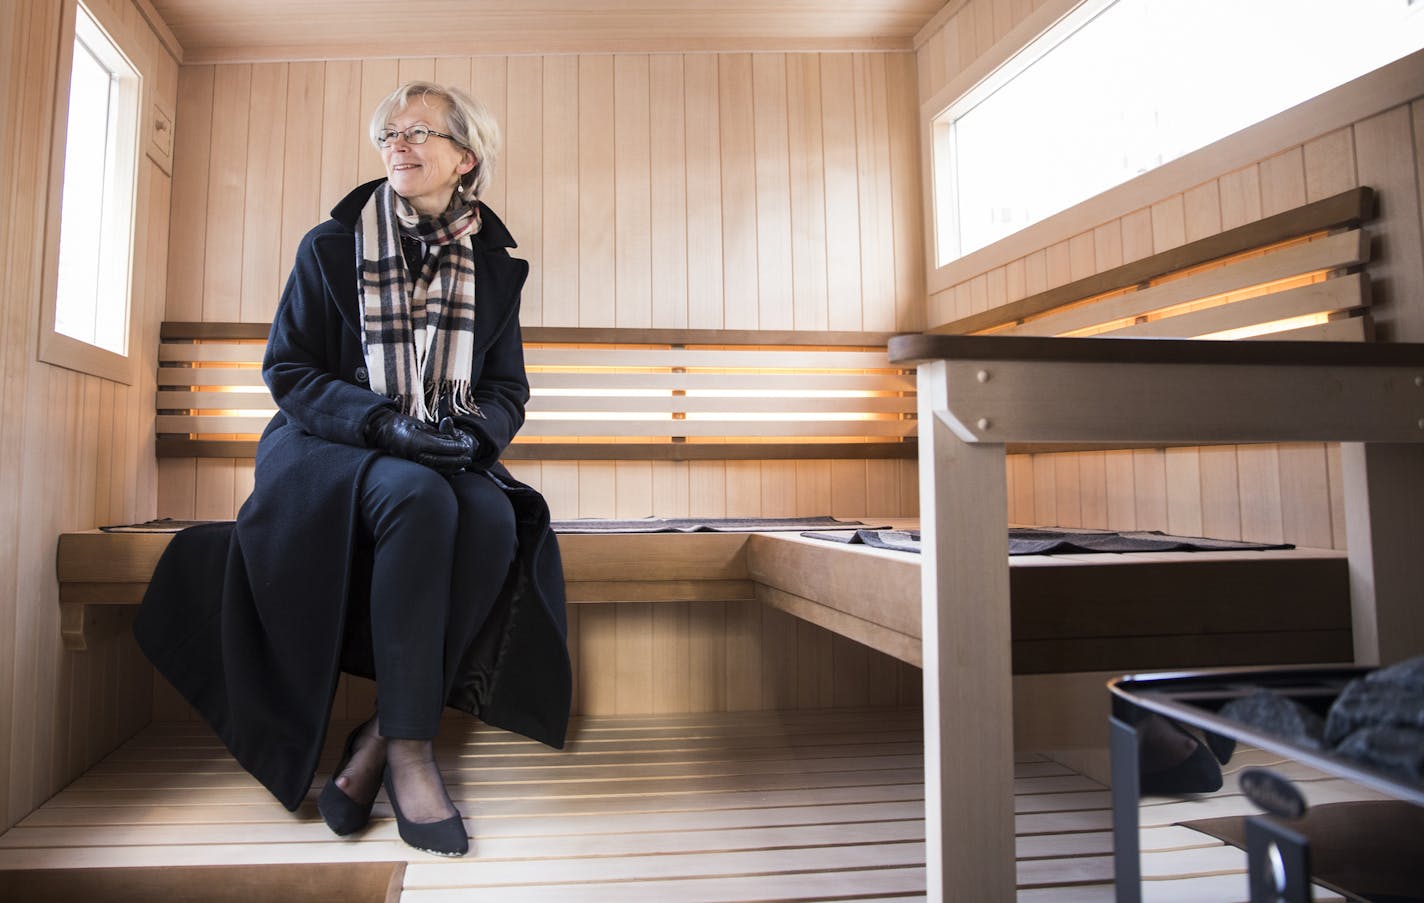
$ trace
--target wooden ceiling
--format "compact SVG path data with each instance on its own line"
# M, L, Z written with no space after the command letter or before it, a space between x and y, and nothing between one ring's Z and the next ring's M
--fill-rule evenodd
M183 63L533 53L786 50L911 50L915 34L945 5L945 0L147 0L181 44Z

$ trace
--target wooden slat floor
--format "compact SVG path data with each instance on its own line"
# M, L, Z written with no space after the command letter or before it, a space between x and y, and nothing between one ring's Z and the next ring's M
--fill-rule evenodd
M461 717L447 718L438 747L441 763L474 841L471 856L451 861L410 850L398 840L388 804L379 798L371 828L353 840L330 835L315 810L315 791L297 813L289 813L243 772L201 724L152 724L0 838L0 869L406 860L405 903L482 900L516 903L588 901L710 903L714 901L917 900L924 892L921 717L917 708L579 718L567 751L559 752ZM1112 900L1109 790L1042 754L1022 753L1015 763L1019 900L1092 903ZM1172 821L1251 811L1229 776L1226 789L1203 802L1143 801L1144 897L1152 903L1246 900L1245 854ZM1359 792L1286 765L1309 784L1312 802ZM1259 751L1244 751L1231 762L1231 771L1270 760ZM333 730L322 769L333 766L346 725Z

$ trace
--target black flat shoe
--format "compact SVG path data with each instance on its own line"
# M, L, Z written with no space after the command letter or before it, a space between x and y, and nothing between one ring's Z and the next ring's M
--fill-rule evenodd
M351 799L336 783L336 779L346 768L352 757L355 742L370 722L369 718L353 730L346 740L342 756L319 795L318 808L327 826L337 835L344 836L362 829L368 824L374 801L374 791L371 801L361 804Z
M469 844L462 817L459 813L439 822L419 823L408 821L404 816L399 806L389 766L387 764L383 777L386 790L397 824L399 836L405 843L414 848L441 856L454 857L464 856L468 851Z

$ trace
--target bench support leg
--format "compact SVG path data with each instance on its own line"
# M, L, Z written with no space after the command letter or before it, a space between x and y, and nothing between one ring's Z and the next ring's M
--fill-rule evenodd
M1005 446L998 444L964 444L936 414L947 409L943 362L932 362L919 368L922 558L922 621L924 684L927 899L933 903L946 900L1009 901L1015 897L1015 840L1013 794L1013 736Z
M1389 665L1424 651L1424 609L1419 604L1419 587L1424 584L1424 555L1420 554L1424 525L1424 445L1343 443L1341 449L1349 558L1355 663L1362 665Z
M62 603L60 607L60 622L64 648L68 651L84 651L88 649L85 629L87 616L86 605L81 603Z

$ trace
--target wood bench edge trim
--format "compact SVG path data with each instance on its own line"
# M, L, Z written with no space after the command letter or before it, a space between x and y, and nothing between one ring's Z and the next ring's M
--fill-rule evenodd
M849 443L515 443L507 447L502 459L508 461L580 460L618 460L663 461L831 459L844 460L916 459L918 452L917 441ZM257 440L209 440L160 435L155 441L155 455L159 458L254 458Z
M1156 254L1012 302L931 328L930 333L964 335L1009 324L1053 310L1067 303L1132 286L1156 277L1308 233L1359 224L1373 218L1375 205L1373 189L1362 186Z

